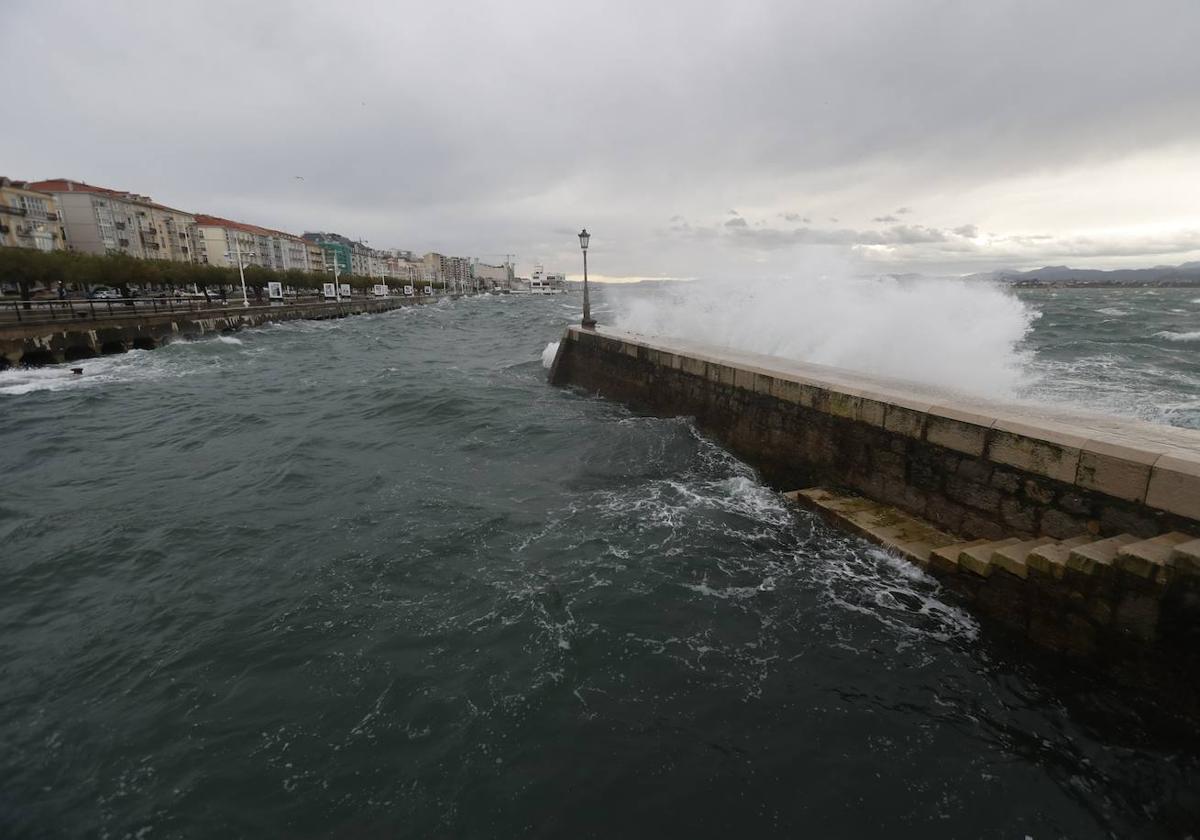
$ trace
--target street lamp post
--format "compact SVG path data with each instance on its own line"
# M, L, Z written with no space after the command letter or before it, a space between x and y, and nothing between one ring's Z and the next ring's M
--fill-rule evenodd
M239 274L243 296L243 306L248 308L249 304L244 274L244 265L243 256L240 247L240 240L235 233L234 237L237 263L238 261Z
M585 227L578 235L583 256L584 275L583 296L583 315L581 324L584 329L594 329L596 325L596 321L591 318L587 268L587 252L590 236Z
M334 258L332 271L334 276L335 298L336 302L340 303L339 265L338 256L336 251L332 251Z

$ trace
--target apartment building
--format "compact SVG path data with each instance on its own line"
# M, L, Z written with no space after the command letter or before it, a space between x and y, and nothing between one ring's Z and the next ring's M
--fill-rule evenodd
M254 265L277 271L291 270L314 271L309 252L309 243L300 237L284 232L213 216L201 214L196 216L199 247L198 262L219 266L236 266L239 250L244 265Z
M478 286L483 289L504 288L511 288L512 274L508 265L498 266L477 262L473 266L473 276Z
M340 234L323 232L306 232L301 236L304 240L321 248L323 253L323 265L325 269L332 272L335 266L339 275L350 275L367 276L367 264L364 259L365 246Z
M192 214L156 203L147 196L126 191L109 189L67 179L52 179L30 183L30 189L53 196L65 235L66 245L71 250L100 255L118 253L138 258L191 262L196 261L197 244L195 218Z
M270 267L271 255L264 236L260 241L260 228L247 224L213 216L201 214L196 217L199 244L198 261L205 264L224 267L236 267L239 254L243 264Z
M443 283L449 288L455 290L463 290L471 287L472 283L471 265L468 259L459 257L447 256L434 252L424 254L423 261L432 281Z
M43 251L65 250L65 238L61 224L56 200L52 194L33 189L28 182L14 180L0 176L0 246L31 248Z
M316 272L323 272L326 268L324 250L320 244L302 239L306 249L308 270Z

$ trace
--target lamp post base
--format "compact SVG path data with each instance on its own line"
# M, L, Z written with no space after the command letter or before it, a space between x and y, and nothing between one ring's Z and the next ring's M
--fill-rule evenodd
M598 323L593 319L588 318L581 321L581 326L585 329L594 329Z

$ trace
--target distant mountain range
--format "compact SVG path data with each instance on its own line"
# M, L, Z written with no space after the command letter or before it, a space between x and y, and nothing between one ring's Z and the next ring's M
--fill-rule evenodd
M962 279L969 280L997 281L1018 286L1183 286L1200 285L1200 262L1193 261L1176 266L1157 266L1150 268L1105 270L1072 268L1067 266L1049 266L1028 271L1020 271L1005 269L968 275Z

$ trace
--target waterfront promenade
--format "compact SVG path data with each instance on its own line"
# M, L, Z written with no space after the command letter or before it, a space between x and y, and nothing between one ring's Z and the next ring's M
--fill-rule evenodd
M226 332L276 321L319 320L388 311L403 307L437 302L439 296L364 298L329 301L255 303L245 307L241 303L159 298L73 301L54 301L8 304L0 308L0 369L18 365L36 365L68 362L135 349L152 349L174 338L192 337L215 332Z

